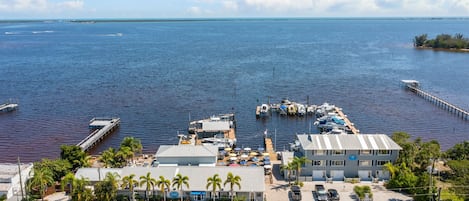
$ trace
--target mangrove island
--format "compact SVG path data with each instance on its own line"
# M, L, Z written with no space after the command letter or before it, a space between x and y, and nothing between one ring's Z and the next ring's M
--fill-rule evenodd
M437 50L459 51L464 52L469 52L469 39L464 37L463 34L458 33L453 36L452 36L448 34L443 34L437 35L435 39L429 39L427 38L427 34L423 34L415 37L413 43L414 41L414 47L419 48L429 48Z

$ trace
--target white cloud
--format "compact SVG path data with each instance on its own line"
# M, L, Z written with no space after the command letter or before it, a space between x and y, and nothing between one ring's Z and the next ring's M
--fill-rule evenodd
M223 7L228 10L233 11L238 11L239 7L238 3L235 1L223 1Z
M202 14L202 12L201 8L196 6L193 6L187 9L187 10L190 14L194 15L198 15Z
M268 10L277 12L280 11L289 11L309 9L312 8L313 4L311 0L245 0L244 3L248 6L252 6L256 8L258 10Z
M48 0L0 0L0 11L17 12L55 12L53 13L60 12L64 12L69 10L73 10L82 9L84 5L83 0L72 0L56 2L52 2Z

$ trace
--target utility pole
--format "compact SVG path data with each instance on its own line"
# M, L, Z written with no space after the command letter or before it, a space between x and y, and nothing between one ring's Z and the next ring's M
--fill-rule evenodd
M22 201L24 198L24 194L23 185L21 171L20 160L19 155L17 159L18 165L19 179L20 183L21 193Z

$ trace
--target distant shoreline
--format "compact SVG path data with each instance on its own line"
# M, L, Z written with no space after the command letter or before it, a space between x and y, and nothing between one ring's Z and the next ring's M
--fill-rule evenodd
M415 47L416 49L421 50L428 50L441 51L452 52L456 52L469 53L469 49L465 49L449 48L436 48L421 46L417 47Z
M202 21L245 21L268 20L469 20L469 17L268 17L242 17L232 18L226 17L228 18L99 18L57 19L8 19L0 20L0 23L16 23L51 22L61 22L84 23L113 22L188 22L195 21L193 22Z

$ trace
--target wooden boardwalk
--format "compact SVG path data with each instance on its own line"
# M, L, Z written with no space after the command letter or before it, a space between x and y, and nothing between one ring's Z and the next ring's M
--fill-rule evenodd
M340 108L336 107L335 106L335 110L338 115L344 120L347 126L352 132L354 134L359 134L359 130L357 129L356 128L354 125L347 117L342 111Z
M429 101L433 103L439 107L444 109L451 113L452 113L464 120L469 120L469 112L444 100L429 93L424 91L418 87L418 84L409 84L403 81L405 83L406 83L405 87L419 96L423 97L424 99Z
M98 143L104 139L104 137L113 132L120 124L120 118L94 118L90 121L89 128L92 129L96 129L84 139L77 144L82 150L87 151L93 147Z
M269 137L265 136L264 138L265 150L268 154L269 152L270 160L272 161L276 161L277 159L277 155L275 151L273 146L272 139Z

